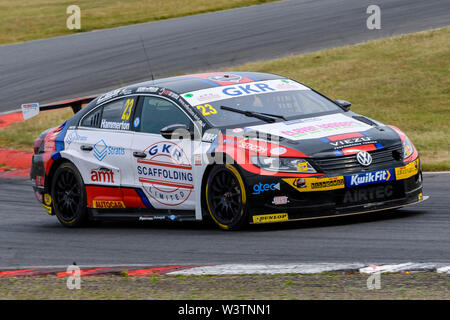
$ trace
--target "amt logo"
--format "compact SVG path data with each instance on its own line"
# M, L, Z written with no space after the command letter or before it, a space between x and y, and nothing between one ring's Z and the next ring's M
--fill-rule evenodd
M280 190L280 183L274 184L276 183L268 184L264 184L260 183L253 186L253 194L259 194L262 192L268 191L272 190L272 191L276 190Z

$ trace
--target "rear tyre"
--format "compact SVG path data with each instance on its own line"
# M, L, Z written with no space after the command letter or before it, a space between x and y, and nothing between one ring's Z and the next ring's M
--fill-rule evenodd
M51 191L54 212L61 224L66 227L79 227L84 225L88 222L88 217L86 203L86 193L84 184L81 176L76 167L67 161L58 167L53 177Z
M237 230L243 227L247 220L247 209L245 185L239 172L235 166L228 164L226 165L216 165L211 171L208 177L205 190L205 199L208 212L210 216L217 226L225 230Z

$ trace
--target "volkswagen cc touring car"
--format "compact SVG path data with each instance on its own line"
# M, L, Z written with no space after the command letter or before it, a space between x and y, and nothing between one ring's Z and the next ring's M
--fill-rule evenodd
M36 196L50 215L55 215L64 226L77 227L94 220L187 221L210 219L222 229L235 230L247 224L257 224L341 216L393 209L423 201L421 165L418 152L408 137L399 129L350 111L350 103L343 100L332 100L303 84L279 75L250 72L220 72L179 76L135 84L100 95L62 124L44 132L36 139L31 174Z

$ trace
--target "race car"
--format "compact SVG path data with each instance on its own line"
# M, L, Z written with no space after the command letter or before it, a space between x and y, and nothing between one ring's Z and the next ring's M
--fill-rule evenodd
M98 96L83 108L77 107L75 115L59 126L45 131L36 139L30 174L36 196L50 215L55 215L65 227L78 227L95 220L186 221L212 220L219 228L236 231L247 224L260 224L350 215L393 209L421 202L427 198L422 192L422 172L418 152L410 140L400 129L352 112L348 101L330 99L302 83L279 75L251 72L217 72L187 75L154 80L124 87Z

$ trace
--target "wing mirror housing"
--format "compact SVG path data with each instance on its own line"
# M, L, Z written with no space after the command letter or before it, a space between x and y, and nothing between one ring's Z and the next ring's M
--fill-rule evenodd
M345 100L335 100L334 102L336 103L346 111L349 111L351 106L351 103Z
M194 133L184 124L173 124L165 127L160 130L160 133L164 138L169 139L193 139L194 135Z

